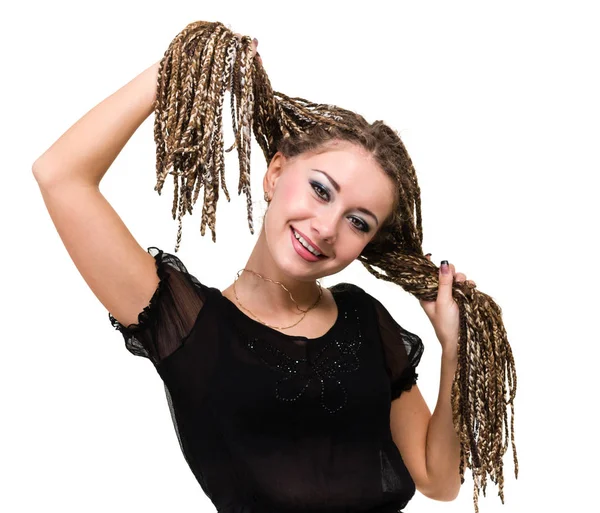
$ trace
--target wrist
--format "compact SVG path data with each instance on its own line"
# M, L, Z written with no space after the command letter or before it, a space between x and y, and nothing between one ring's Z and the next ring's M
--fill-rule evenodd
M448 351L442 351L442 360L450 362L456 362L458 358L457 356L457 352L456 351L452 352Z
M453 362L457 361L458 355L457 353L458 343L456 340L451 343L442 343L442 360Z
M146 69L142 73L145 77L147 83L146 86L146 96L150 101L153 107L157 96L158 82L158 73L161 61L157 61Z

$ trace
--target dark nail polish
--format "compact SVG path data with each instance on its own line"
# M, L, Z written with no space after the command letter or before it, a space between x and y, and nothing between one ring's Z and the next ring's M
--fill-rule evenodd
M441 265L445 265L444 264L448 265L448 261L447 260L443 260L442 262L441 260Z

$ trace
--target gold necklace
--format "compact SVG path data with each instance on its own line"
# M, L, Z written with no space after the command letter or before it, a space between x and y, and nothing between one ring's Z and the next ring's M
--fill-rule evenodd
M313 305L306 310L302 310L292 296L291 292L280 282L265 278L257 272L245 268L240 270L239 269L233 284L233 289L236 299L241 307L249 313L259 322L268 327L275 329L288 329L295 326L300 322L301 322L308 312L317 306L322 296L322 285L317 281L319 288L319 296ZM278 284L286 290L299 311L303 312L302 317L295 323L286 327L279 327L270 325L261 320L253 313L248 309L242 305L237 294L236 287L236 283L241 272L247 271L252 273L267 281Z

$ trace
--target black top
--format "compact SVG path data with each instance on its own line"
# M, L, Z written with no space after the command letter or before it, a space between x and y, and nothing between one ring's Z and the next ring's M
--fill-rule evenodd
M342 282L330 288L339 310L336 322L326 334L317 338L287 335L266 326L243 313L216 288L206 286L189 273L177 257L152 246L147 250L155 259L160 282L147 307L139 314L138 323L124 328L109 312L110 323L123 334L128 351L151 360L163 381L175 429L184 457L205 493L220 512L234 513L355 512L383 513L400 511L415 494L415 485L392 438L390 428L390 402L417 382L416 368L423 352L422 339L399 326L380 302L356 285Z

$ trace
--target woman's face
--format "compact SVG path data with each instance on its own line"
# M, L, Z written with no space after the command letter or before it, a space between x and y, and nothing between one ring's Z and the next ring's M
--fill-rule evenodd
M361 147L345 141L335 141L328 144L326 150L318 154L303 154L288 160L279 152L272 159L264 179L264 188L272 198L262 227L270 255L274 262L287 276L304 281L312 280L337 273L353 262L372 239L391 211L395 195L394 184L368 152ZM318 257L310 256L297 238L296 233L322 255Z

